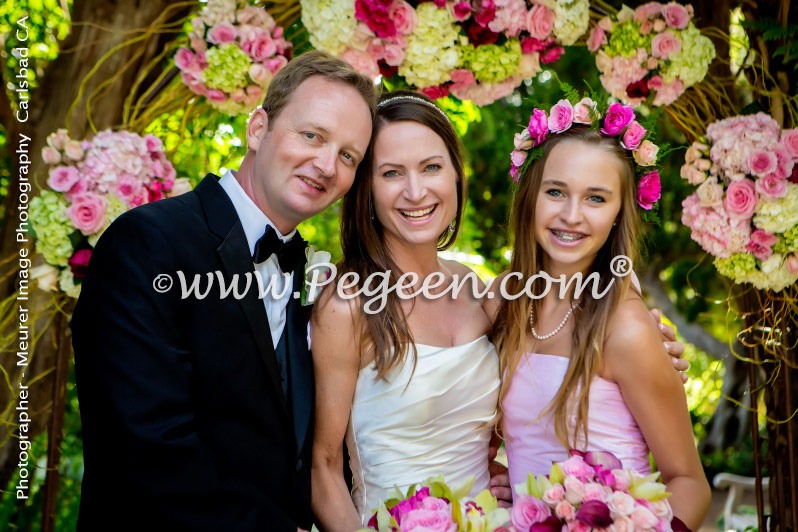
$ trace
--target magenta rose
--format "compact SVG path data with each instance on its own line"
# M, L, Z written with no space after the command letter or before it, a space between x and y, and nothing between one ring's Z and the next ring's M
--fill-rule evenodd
M433 100L445 97L449 95L448 85L444 84L441 85L428 87L421 89L421 92Z
M513 506L511 512L511 522L514 527L519 530L529 530L534 524L543 522L552 515L551 511L546 503L535 497L523 494L517 494L513 502Z
M749 157L748 163L751 173L757 176L762 177L775 171L778 163L778 159L775 153L771 151L761 150L754 150Z
M691 17L689 13L685 7L675 2L672 2L662 7L662 15L668 25L677 29L682 29L686 28Z
M756 181L756 191L762 195L770 199L774 199L784 197L787 192L787 180L778 176L775 174L770 174L762 178L761 178Z
M798 159L798 127L793 129L788 129L783 131L781 136L780 143L784 148L788 151L792 158Z
M540 54L539 60L541 64L548 64L553 62L560 58L565 51L563 47L557 46L548 49L544 51Z
M651 42L652 56L662 59L666 59L673 53L675 53L681 50L681 42L676 35L669 31L665 31L655 36Z
M107 205L107 200L102 196L89 192L85 192L72 198L72 203L65 213L75 227L81 231L84 235L90 235L95 233L101 229L106 223L106 217L105 213Z
M641 143L647 132L636 120L633 120L627 128L623 135L621 143L624 148L628 150L637 150Z
M521 39L521 44L522 52L527 54L535 51L539 52L545 50L554 41L550 39L543 41L539 40L532 37L525 37Z
M453 13L456 18L461 21L466 19L471 13L471 7L469 2L465 1L457 2L453 7Z
M470 43L475 46L479 46L485 44L494 44L498 39L500 34L490 30L487 26L483 26L475 20L466 21L466 32Z
M540 4L535 4L528 12L526 18L526 28L530 35L535 38L541 40L545 40L551 34L554 24L555 14L552 10Z
M638 185L638 189L637 200L640 207L646 210L650 210L656 202L660 199L661 193L661 188L660 179L657 169L646 173L642 176Z
M395 0L389 11L389 15L392 20L397 32L403 35L409 35L416 27L418 23L417 15L413 7L404 0Z
M77 279L84 279L92 253L92 249L82 249L76 251L68 261L69 266L73 275Z
M600 131L606 135L613 136L619 136L635 118L634 112L631 106L627 106L619 103L613 103L609 108L604 120L604 124Z
M47 182L48 186L52 189L59 192L67 192L79 181L79 174L77 170L74 166L59 166L50 170Z
M496 8L493 0L482 0L479 4L479 8L474 13L474 19L479 26L486 27L489 23L495 19L496 13Z
M237 35L235 27L228 22L222 22L212 27L208 34L208 41L214 44L220 45L223 44L233 42Z
M568 130L574 122L574 109L571 103L566 99L561 99L551 108L548 120L548 128L550 132L557 133Z
M533 146L536 146L542 143L545 139L548 133L548 123L545 111L535 108L530 118L528 129L530 137L533 141Z
M738 181L732 182L728 187L726 191L726 197L724 201L724 207L731 217L742 219L750 218L754 212L758 202L755 184L750 178L745 178Z

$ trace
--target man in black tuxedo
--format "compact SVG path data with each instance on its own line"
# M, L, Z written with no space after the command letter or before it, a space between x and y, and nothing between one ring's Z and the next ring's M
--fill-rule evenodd
M83 425L85 468L78 528L82 530L247 530L290 531L310 528L310 453L312 444L313 376L307 337L308 310L297 297L304 281L305 243L296 232L296 225L325 209L348 190L369 143L375 100L373 83L346 64L320 52L309 52L293 60L273 78L263 106L251 116L247 130L248 151L239 170L218 178L210 174L191 192L134 209L113 222L96 245L72 320L78 391ZM241 289L245 273L258 271L267 283L272 275L291 285L284 295L261 298L255 285L241 298L221 297L216 271L229 283L237 273ZM198 274L207 288L209 271L215 274L208 296L182 298L177 271L182 271L189 284ZM169 274L175 283L169 291L166 279L158 275Z

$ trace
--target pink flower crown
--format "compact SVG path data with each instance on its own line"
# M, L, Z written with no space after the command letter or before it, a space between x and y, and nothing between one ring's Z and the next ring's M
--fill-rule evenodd
M637 121L632 107L618 103L611 104L605 113L601 113L596 102L587 96L574 105L567 99L562 99L551 108L548 114L543 110L535 108L530 116L529 125L519 133L515 134L514 142L515 148L511 154L511 163L510 175L516 184L530 163L542 155L542 144L550 133L559 134L569 129L574 124L583 124L599 128L601 134L611 137L618 137L623 148L632 152L633 158L637 166L635 175L640 175L637 194L638 205L646 211L651 211L662 194L658 169L644 169L656 165L659 146L646 138L648 131ZM650 218L657 218L652 212ZM603 114L603 122L599 126Z

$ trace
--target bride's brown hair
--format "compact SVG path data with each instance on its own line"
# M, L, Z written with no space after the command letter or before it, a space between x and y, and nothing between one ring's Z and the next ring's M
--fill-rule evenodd
M375 117L371 142L362 163L358 167L353 186L343 198L341 220L341 239L343 258L337 270L342 274L353 271L363 283L372 273L390 271L389 284L394 287L402 273L391 257L383 241L383 228L373 209L372 191L374 143L380 131L390 123L405 121L415 122L430 128L443 140L456 173L458 201L453 231L445 230L439 235L437 248L440 252L451 246L459 232L465 200L466 186L459 138L449 121L430 99L419 93L408 91L395 91L383 95ZM415 368L415 351L413 340L400 299L393 290L388 294L385 308L379 313L371 314L364 311L367 298L357 298L358 307L365 326L360 340L361 358L367 350L371 350L378 379L383 378L390 370L404 363L411 345L414 350L413 362Z
M600 147L618 160L621 185L621 207L616 223L592 264L589 273L598 272L601 285L597 292L602 293L611 278L617 280L602 299L594 299L586 289L573 313L574 327L569 363L562 385L543 415L553 412L555 435L566 448L576 448L582 434L586 445L590 384L602 366L603 348L612 312L624 298L630 285L630 277L615 278L610 271L611 259L619 255L630 257L633 264L637 264L640 223L636 203L634 170L628 154L619 144L617 139L603 136L597 131L583 125L576 124L563 133L550 135L544 144L542 156L531 163L520 179L511 210L511 230L516 240L509 271L522 273L522 281L512 277L507 280L508 293L520 293L524 288L524 281L543 270L542 250L535 237L534 226L536 205L545 164L554 147L564 142L571 144L568 149L578 149L583 144ZM491 335L499 354L502 379L499 407L507 393L513 376L525 351L530 312L534 308L536 317L540 315L538 301L527 297L521 297L513 300L502 299ZM537 278L531 293L540 294L545 289L544 280ZM569 424L570 416L575 416L576 425L573 430Z

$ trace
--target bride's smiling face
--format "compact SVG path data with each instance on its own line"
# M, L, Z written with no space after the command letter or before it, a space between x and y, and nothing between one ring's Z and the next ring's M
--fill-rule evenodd
M457 173L443 139L430 128L414 121L397 121L385 125L378 133L373 146L373 161L372 190L375 214L382 226L384 238L412 244L437 244L439 238L456 216L458 203Z

